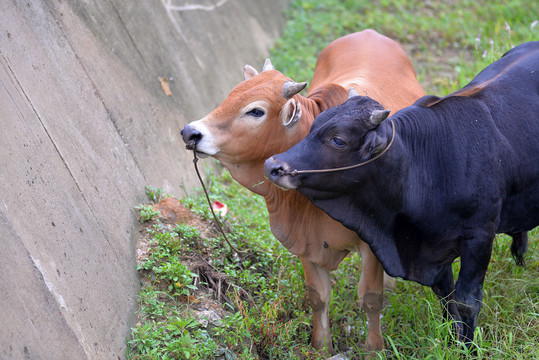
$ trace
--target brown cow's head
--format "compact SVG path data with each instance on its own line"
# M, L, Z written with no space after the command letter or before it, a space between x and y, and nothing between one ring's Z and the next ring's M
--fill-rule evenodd
M266 158L274 154L284 151L292 146L307 134L311 122L301 127L302 110L298 93L305 87L307 83L297 83L275 70L268 58L265 63L263 71L259 74L253 67L246 65L243 70L245 80L236 86L220 106L203 118L187 125L182 131L182 137L188 146L193 147L200 156L210 155L221 161L229 170L233 171L232 167L238 167L244 164L255 167L258 162L261 169Z

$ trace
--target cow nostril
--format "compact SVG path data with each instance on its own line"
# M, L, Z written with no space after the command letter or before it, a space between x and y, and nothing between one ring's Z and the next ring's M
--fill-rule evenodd
M189 138L185 141L186 143L186 149L190 150L194 150L202 137L202 135L201 133L197 131L198 132L194 132L187 137Z
M272 169L270 175L273 177L280 177L285 175L285 173L282 168L277 168L279 169Z
M197 131L196 133L191 134L186 142L185 148L188 150L195 150L198 143L202 137L202 134Z
M264 168L265 175L272 181L277 181L281 178L291 174L287 171L288 165L272 157L265 161Z
M198 132L193 132L189 137L189 141L195 143L195 145L201 140L202 136L202 134L201 133L197 131Z

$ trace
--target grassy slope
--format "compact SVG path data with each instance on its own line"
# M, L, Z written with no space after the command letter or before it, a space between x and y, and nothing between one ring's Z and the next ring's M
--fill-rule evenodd
M320 356L307 346L310 329L310 314L304 297L301 265L271 236L266 220L266 211L262 200L235 184L226 173L212 177L212 198L226 203L231 210L225 221L233 242L250 251L248 255L234 253L219 237L203 238L193 229L182 227L171 230L154 230L154 252L144 273L150 280L141 293L141 312L139 325L134 329L128 358L273 359L316 359ZM404 2L381 1L292 0L285 32L272 51L272 61L277 69L298 81L310 81L318 52L330 41L345 34L367 28L372 28L401 42L414 62L419 79L428 94L444 95L463 86L480 70L503 54L511 45L539 38L539 25L533 30L529 27L539 16L532 2L523 0L507 1L502 5L493 2L456 0L447 3L411 0ZM476 337L479 358L506 359L539 359L539 233L537 229L531 233L526 269L516 267L511 258L508 237L497 237L485 285L484 306L479 317ZM457 359L468 351L460 346L453 346L448 324L442 323L440 307L431 290L414 283L399 280L397 290L388 296L383 319L383 329L387 351L377 356L390 359ZM203 252L212 260L215 267L228 276L233 285L228 295L232 303L224 307L230 311L222 326L212 330L201 327L190 311L194 304L181 301L183 295L206 296L179 283L175 279L189 279L190 271L177 260L195 252ZM365 328L365 317L356 305L356 289L361 263L357 256L351 256L333 273L334 289L331 310L333 340L336 346L354 358L360 358ZM210 215L198 192L181 201L206 218Z

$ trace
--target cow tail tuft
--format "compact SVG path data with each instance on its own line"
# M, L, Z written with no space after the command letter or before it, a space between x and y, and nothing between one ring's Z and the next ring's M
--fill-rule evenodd
M517 265L525 267L524 255L527 250L528 246L528 241L527 232L523 232L519 233L513 233L509 234L513 239L511 246L511 252L514 259Z

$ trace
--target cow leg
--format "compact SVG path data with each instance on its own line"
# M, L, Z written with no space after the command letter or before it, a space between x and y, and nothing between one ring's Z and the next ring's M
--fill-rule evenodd
M455 332L459 338L463 335L463 327L461 321L461 319L456 302L454 300L454 290L455 292L453 274L451 264L447 264L440 273L431 288L438 297L442 307L445 322L453 318L454 322L454 328Z
M367 351L378 351L384 349L384 345L381 333L380 317L383 306L384 297L383 293L384 283L384 271L382 266L365 242L359 248L362 259L362 270L358 288L358 292L359 302L366 314L368 323L368 329L367 338L365 346Z
M310 261L304 258L300 257L303 266L308 294L308 301L313 311L313 330L311 344L315 349L322 349L325 347L329 354L333 353L333 348L330 331L329 316L329 305L331 298L331 290L330 275L329 271Z
M461 257L461 268L455 289L455 299L461 319L464 324L463 329L463 334L461 339L469 344L473 341L474 332L476 325L477 317L481 308L483 293L483 284L490 259L494 235L493 235L461 241L460 251Z

